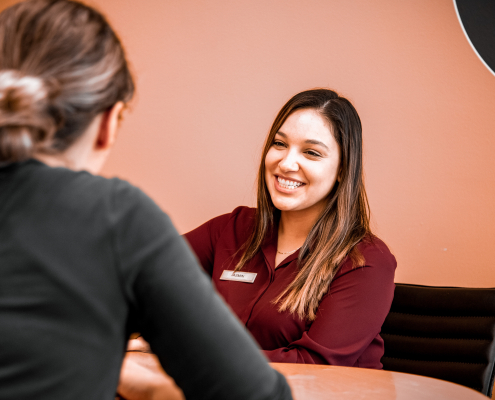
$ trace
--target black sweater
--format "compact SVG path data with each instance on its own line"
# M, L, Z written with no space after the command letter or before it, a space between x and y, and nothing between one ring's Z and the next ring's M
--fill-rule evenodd
M291 399L290 391L283 377L270 368L254 343L217 295L185 242L177 233L169 219L148 196L124 181L104 178L62 168L50 168L35 160L0 168L0 399L113 399L127 339L131 332L141 332L159 358L166 372L173 377L189 399Z

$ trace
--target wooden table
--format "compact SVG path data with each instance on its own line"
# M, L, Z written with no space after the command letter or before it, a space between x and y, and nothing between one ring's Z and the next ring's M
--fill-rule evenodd
M292 389L294 400L358 400L362 399L371 400L457 400L487 400L488 398L480 393L469 388L445 381L416 375L379 370L345 367L317 365L270 363L272 367L285 375Z

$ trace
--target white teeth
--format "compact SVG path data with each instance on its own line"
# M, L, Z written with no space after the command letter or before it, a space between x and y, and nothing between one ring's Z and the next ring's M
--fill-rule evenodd
M282 187L286 189L294 189L302 185L303 184L299 182L295 182L283 179L279 177L277 178L280 185Z

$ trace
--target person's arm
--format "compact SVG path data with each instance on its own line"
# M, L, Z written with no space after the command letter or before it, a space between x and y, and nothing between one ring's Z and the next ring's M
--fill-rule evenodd
M290 390L283 376L270 367L250 336L223 302L213 288L210 280L201 269L185 241L175 230L168 217L146 196L136 189L126 185L118 185L114 198L113 212L110 217L114 224L115 248L117 263L121 272L125 296L134 311L130 317L139 322L130 328L139 331L150 344L152 351L157 355L164 370L173 378L188 400L201 399L291 399Z
M300 339L291 343L286 347L263 352L271 362L329 364L352 367L377 336L389 311L393 297L394 287L394 273L396 265L395 259L382 243L379 247L372 248L366 252L366 266L353 269L350 263L344 264L331 285L329 293L325 295L321 302L318 310L317 317ZM379 343L375 343L371 354L365 365L357 366L381 368L380 359L382 355L382 348Z

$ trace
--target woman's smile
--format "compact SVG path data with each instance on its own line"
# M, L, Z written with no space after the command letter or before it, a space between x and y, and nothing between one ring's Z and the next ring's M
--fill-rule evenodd
M275 185L276 189L285 193L289 193L293 192L297 189L305 184L299 181L298 181L280 176L275 175Z

